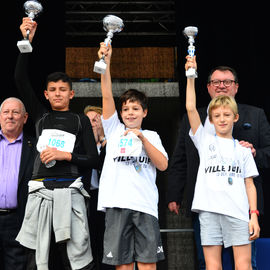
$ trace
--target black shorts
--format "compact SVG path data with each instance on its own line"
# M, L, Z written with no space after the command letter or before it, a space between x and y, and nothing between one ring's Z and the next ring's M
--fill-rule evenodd
M105 224L106 226L104 238L104 249L103 262L112 265L119 265L131 263L135 261L145 263L155 263L165 258L160 234L160 230L157 218L148 214L128 209L114 208L106 208L106 219Z

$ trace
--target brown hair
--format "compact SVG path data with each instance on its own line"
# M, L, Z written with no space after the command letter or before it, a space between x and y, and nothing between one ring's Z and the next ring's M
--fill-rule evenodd
M134 102L136 101L140 103L144 111L145 110L147 109L147 105L148 101L147 96L142 92L135 89L129 89L122 94L119 99L120 99L120 110L122 110L122 106L129 100L130 102Z
M238 83L238 76L236 72L233 68L226 66L218 66L214 68L209 72L207 83L209 84L211 82L211 78L213 73L218 70L219 71L223 72L228 71L232 73L234 77L235 83Z

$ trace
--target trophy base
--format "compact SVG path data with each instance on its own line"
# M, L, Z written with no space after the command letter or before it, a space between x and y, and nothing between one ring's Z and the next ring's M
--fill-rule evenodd
M193 68L188 68L190 69L186 70L186 77L189 78L198 78L198 74L196 70Z
M104 61L96 61L94 67L93 71L100 74L105 74L106 69L107 65Z
M30 40L22 40L17 42L17 46L19 49L21 53L28 53L32 52L33 49L29 41Z

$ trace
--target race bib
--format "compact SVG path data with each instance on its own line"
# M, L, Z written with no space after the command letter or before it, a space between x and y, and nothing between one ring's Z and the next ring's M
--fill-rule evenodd
M140 156L140 155L142 151L142 142L133 132L129 132L126 136L120 136L118 144L118 147L116 156Z
M55 129L44 129L39 137L37 144L37 150L40 152L44 150L47 146L50 147L55 148L60 151L68 152L72 152L74 148L76 137L75 135L61 130Z

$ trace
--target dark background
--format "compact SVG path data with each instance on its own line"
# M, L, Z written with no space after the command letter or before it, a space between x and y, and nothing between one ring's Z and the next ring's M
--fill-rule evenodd
M269 70L267 57L269 53L269 42L265 11L262 1L251 2L247 4L238 4L234 1L218 2L204 1L196 2L175 0L176 17L176 38L171 46L177 46L178 56L177 77L180 87L180 99L179 114L182 115L185 110L183 103L185 88L181 82L185 81L183 68L187 47L187 41L181 33L185 26L193 25L199 27L199 32L195 42L199 77L196 82L198 91L197 101L199 106L204 106L208 104L209 98L206 88L206 81L209 70L213 67L219 65L226 65L234 67L238 72L240 84L239 91L236 97L238 102L249 104L263 108L270 120ZM43 13L37 18L38 28L33 44L33 55L31 64L32 70L32 82L35 88L40 90L40 96L44 89L44 82L47 74L54 71L65 71L65 47L67 46L65 38L65 15L64 0L53 1L41 1L44 8ZM2 11L1 22L2 36L1 41L2 63L2 83L0 93L0 102L5 98L11 96L18 96L13 77L18 50L16 44L21 38L19 26L24 15L22 6L25 1L14 0L1 3ZM270 175L269 170L264 170L265 214L262 220L262 236L270 238L270 195ZM129 46L149 46L154 44L144 43L143 37L137 37L138 44L134 43ZM101 40L96 41L97 46ZM31 129L30 122L27 127ZM113 43L117 47L117 41ZM158 42L155 46L159 46Z

